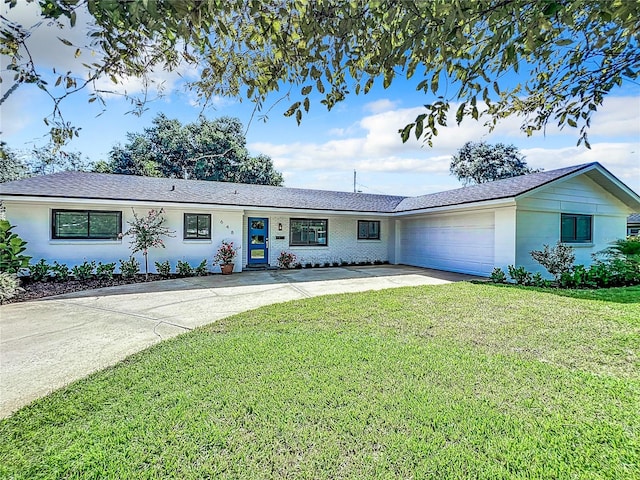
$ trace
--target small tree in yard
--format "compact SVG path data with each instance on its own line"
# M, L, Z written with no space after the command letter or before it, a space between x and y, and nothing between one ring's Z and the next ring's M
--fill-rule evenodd
M165 219L163 209L157 210L153 209L148 212L147 217L140 217L133 211L134 221L128 222L131 228L122 235L132 235L131 248L133 254L142 251L144 256L145 264L145 279L148 279L148 252L149 248L166 248L161 237L165 236L172 237L174 232L163 226Z
M564 245L559 241L555 247L551 247L545 244L542 251L531 251L530 254L532 258L542 265L549 273L553 275L556 281L559 281L563 273L571 271L575 260L575 254L572 247Z

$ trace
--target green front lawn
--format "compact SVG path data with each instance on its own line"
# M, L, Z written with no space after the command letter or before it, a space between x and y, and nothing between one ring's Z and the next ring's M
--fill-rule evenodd
M441 286L408 288L323 297L271 306L242 314L163 343L32 404L0 424L0 478L470 478L640 478L640 287L613 289L592 298L572 298L549 291L460 283Z

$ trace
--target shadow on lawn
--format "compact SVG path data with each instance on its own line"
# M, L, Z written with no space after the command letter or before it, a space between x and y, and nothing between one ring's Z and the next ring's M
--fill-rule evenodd
M550 288L543 288L526 286L503 284L497 284L487 281L475 281L471 282L490 286L498 288L505 288L535 291L560 296L581 299L628 304L636 303L640 303L640 285L625 287L621 287L594 289L572 289Z

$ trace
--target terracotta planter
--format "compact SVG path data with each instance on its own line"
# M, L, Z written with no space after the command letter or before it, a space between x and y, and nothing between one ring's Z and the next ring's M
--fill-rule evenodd
M221 266L220 264L221 271L223 275L228 275L232 273L233 271L234 265L232 264L222 264Z

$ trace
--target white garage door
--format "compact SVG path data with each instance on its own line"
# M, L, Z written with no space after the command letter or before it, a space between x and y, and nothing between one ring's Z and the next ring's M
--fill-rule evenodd
M400 237L400 263L417 266L478 275L489 276L494 267L494 233L495 217L493 211L454 215L433 215L406 219L401 222Z

